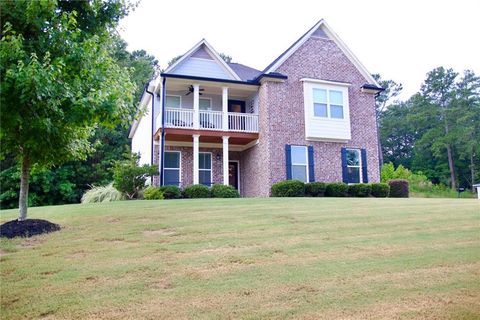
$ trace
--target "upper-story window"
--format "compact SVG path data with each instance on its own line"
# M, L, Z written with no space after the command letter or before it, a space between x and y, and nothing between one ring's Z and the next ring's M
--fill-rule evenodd
M199 101L199 109L202 110L211 110L212 108L211 103L211 99L207 98L200 98Z
M343 106L343 92L336 90L313 88L313 106L314 116L317 117L344 119Z
M165 104L166 108L180 108L181 106L181 96L169 95L166 96Z
M344 83L325 80L304 78L302 79L304 92L305 130L306 140L342 141L343 142L351 139L349 96L349 83Z

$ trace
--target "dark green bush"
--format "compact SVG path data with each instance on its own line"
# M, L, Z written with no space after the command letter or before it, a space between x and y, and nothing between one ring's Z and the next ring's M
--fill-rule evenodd
M272 196L277 197L303 197L305 194L305 185L302 181L296 180L287 180L273 184L271 188Z
M196 185L192 185L188 186L184 189L184 193L187 198L209 198L210 196L210 191L208 187L204 185L198 184Z
M384 183L372 183L371 186L371 195L375 197L389 197L390 187L388 184Z
M348 185L344 183L338 182L340 183L328 183L326 186L325 195L328 197L346 197L348 194Z
M163 193L164 200L165 199L178 199L182 197L182 193L180 188L178 186L172 185L166 185L168 186L163 186L158 189Z
M408 198L409 196L409 184L407 180L399 179L395 180L390 180L388 183L390 187L390 190L389 197L400 198Z
M351 185L348 186L348 195L352 197L369 197L371 193L372 188L370 184L366 184L360 183L359 184L355 184Z
M164 199L164 197L162 192L158 187L150 186L143 191L143 199L148 200L159 200Z
M232 186L228 185L214 184L211 189L211 196L214 198L237 198L240 196L237 190Z
M305 194L306 196L317 197L323 197L325 194L326 187L326 183L320 182L312 182L310 183L306 183L305 186Z

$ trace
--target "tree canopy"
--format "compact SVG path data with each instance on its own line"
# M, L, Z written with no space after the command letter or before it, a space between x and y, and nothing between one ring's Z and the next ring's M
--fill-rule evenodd
M98 126L113 128L120 124L129 124L135 105L134 101L135 85L131 79L132 70L118 64L113 55L115 42L113 35L118 21L128 13L132 6L122 0L69 2L47 0L43 1L1 1L2 38L0 44L1 111L2 121L0 140L2 145L1 154L3 158L12 154L21 165L20 206L20 220L26 219L29 177L31 167L46 167L77 159L84 159L93 149L91 138Z

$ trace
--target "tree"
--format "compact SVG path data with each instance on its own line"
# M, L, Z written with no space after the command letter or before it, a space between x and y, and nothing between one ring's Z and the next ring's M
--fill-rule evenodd
M114 127L121 123L128 123L134 108L133 95L135 88L130 78L131 72L126 68L119 66L111 55L113 44L111 35L118 21L132 8L122 0L69 2L45 1L0 2L2 29L2 38L0 44L1 110L2 124L0 136L2 158L13 153L21 167L19 206L19 221L27 218L27 205L30 168L45 167L76 159L84 159L93 148L90 139L97 126Z
M450 184L452 188L456 188L457 184L455 169L455 163L454 146L455 140L452 128L454 126L455 116L453 112L453 104L455 96L455 80L458 74L451 69L447 69L440 67L433 70L427 74L427 78L421 87L420 93L423 100L420 104L421 108L419 121L429 128L422 137L420 143L426 144L430 144L433 155L440 158L446 151L446 153L450 175Z
M145 164L141 166L139 164L140 155L128 153L125 160L121 161L116 161L113 169L114 187L125 195L131 200L137 198L139 193L145 186L147 178L155 175L158 171L158 167L155 165L151 166Z
M378 93L375 98L376 115L377 131L377 136L379 155L379 161L382 166L384 161L383 156L381 139L380 134L380 130L378 126L382 115L391 100L399 95L403 89L402 83L401 85L392 80L383 80L379 74L372 74L373 77L377 82L384 90Z

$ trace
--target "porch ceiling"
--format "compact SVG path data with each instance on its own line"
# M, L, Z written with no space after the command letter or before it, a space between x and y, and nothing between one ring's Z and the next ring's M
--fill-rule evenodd
M227 83L206 81L202 81L191 79L185 79L167 78L166 83L166 91L185 91L186 94L190 86L194 84L199 84L201 89L205 89L201 92L208 95L222 95L222 87L229 87L228 92L229 96L242 97L247 97L258 91L258 86L252 85L232 83Z

